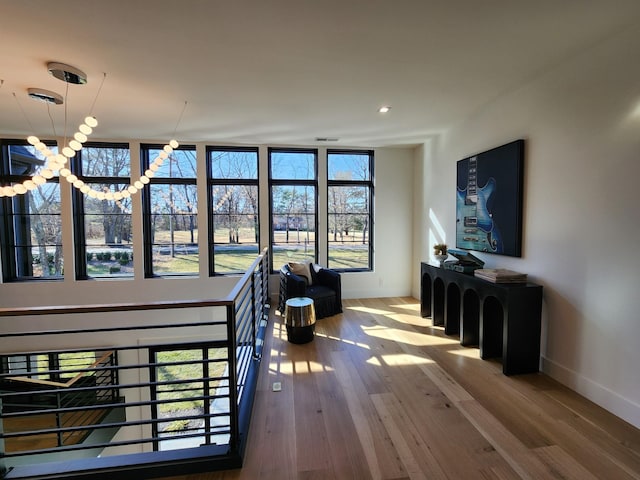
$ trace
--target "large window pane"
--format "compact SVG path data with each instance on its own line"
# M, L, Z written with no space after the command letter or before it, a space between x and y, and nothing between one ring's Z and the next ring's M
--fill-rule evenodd
M154 175L148 189L144 191L143 203L145 223L146 276L179 275L197 275L199 270L198 224L197 213L198 206L197 195L197 165L195 147L182 147L173 151L154 171ZM161 147L146 146L142 148L143 168L148 169L150 165L158 165L154 159L163 154Z
M119 144L85 144L84 148L79 152L73 160L74 169L77 175L91 190L86 195L74 189L75 201L77 245L80 251L76 253L77 274L79 278L134 277L130 195L126 193L122 198L116 199L113 195L125 192L130 182L130 153L127 145Z
M316 156L315 152L293 151L282 151L272 150L270 155L271 169L271 179L278 180L310 180L315 181L316 177Z
M283 264L292 261L300 262L307 260L315 262L317 258L316 231L317 220L316 216L317 202L317 150L292 150L270 149L270 163L271 243L272 265L275 271Z
M7 281L18 279L39 278L62 278L64 265L63 258L60 195L60 187L56 175L45 183L33 184L26 193L5 199L2 205L2 213L9 222L3 232L3 278ZM40 175L47 166L45 156L31 145L8 143L2 151L8 156L2 161L4 182L14 185L30 180L36 175ZM58 152L55 146L49 144L49 149L54 153Z
M348 152L328 151L328 162L328 264L330 268L342 270L371 270L371 258L372 246L371 237L373 184L372 183L372 152Z
M211 229L210 243L212 250L211 274L243 273L251 265L259 251L258 164L258 153L256 149L223 148L218 147L208 149L209 173L209 205Z

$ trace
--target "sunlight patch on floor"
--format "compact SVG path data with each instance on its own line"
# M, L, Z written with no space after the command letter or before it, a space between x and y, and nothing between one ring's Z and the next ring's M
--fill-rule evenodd
M416 346L432 346L458 344L459 342L455 340L436 336L427 335L423 333L414 332L398 329L386 327L362 327L365 334L375 337L392 341L401 342Z
M396 313L394 314L387 315L387 317L395 321L405 324L415 326L423 327L427 326L431 326L432 320L418 317L412 314Z
M408 304L398 304L390 305L390 307L395 308L407 310L414 312L419 312L420 310L420 303L412 303Z
M380 356L385 363L389 366L404 366L417 365L432 364L436 362L428 358L423 357L415 355L404 353L397 354L385 354Z
M381 310L367 307L359 306L356 306L352 307L347 307L348 310L352 310L370 314L387 315L393 314L393 312L385 310Z
M380 361L377 357L370 357L370 358L366 360L366 363L377 367L381 367L382 365Z
M461 348L463 349L455 350L449 350L448 353L452 354L469 358L480 359L479 349L475 348Z
M347 344L359 347L365 349L369 350L370 348L368 345L352 341L352 340L337 337L320 333L316 331L315 336L325 338L330 340L337 341Z

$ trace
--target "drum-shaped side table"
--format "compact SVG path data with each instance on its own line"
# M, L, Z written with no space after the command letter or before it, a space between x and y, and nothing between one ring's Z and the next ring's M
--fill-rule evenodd
M306 297L295 297L287 300L285 306L284 320L287 330L288 341L292 343L301 344L313 341L316 320L313 299Z

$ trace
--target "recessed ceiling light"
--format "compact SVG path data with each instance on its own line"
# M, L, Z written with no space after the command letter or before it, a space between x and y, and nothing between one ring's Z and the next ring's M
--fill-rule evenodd
M378 110L379 113L388 113L390 111L391 107L389 106L381 106Z

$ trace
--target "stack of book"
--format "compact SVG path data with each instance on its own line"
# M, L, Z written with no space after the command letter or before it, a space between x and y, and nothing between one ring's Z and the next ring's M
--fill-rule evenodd
M527 274L516 272L511 270L498 268L494 269L486 269L478 269L474 271L474 275L479 278L495 283L527 283Z

